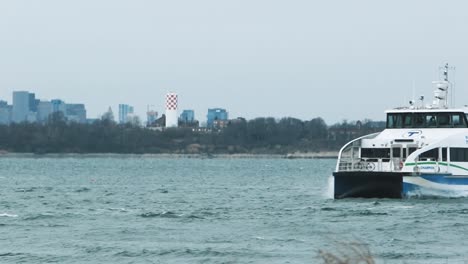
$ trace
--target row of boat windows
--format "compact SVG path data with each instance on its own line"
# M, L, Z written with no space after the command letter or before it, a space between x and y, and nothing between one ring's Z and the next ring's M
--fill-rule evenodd
M369 159L371 160L382 159L385 163L385 161L389 161L391 157L391 153L389 148L361 148L361 158ZM420 154L419 160L444 161L448 161L447 148L442 148L439 155L439 148L435 148ZM468 148L450 148L450 160L456 162L468 162ZM416 148L392 148L393 156L395 158L405 158L418 149Z
M387 128L466 128L467 124L466 117L464 113L448 113L442 112L444 113L389 113L387 116Z
M390 159L390 148L362 148L361 151L361 157L366 158L377 158ZM400 157L402 153L400 152L403 152L403 157L407 157L408 156L415 151L416 151L417 148L408 148L408 150L405 148L394 148L392 149L393 153L393 157Z
M441 151L441 155L438 148L437 148L426 151L419 156L419 160L443 161L448 161L447 150L447 148L442 148ZM457 162L468 162L468 148L450 148L450 161Z

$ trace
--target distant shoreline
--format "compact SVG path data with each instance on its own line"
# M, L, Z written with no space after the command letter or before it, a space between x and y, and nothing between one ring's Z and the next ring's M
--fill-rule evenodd
M87 153L83 154L77 153L49 153L45 154L25 153L14 153L6 152L0 153L0 158L152 158L175 159L181 158L194 159L272 159L336 159L338 156L338 152L330 151L325 152L301 153L279 154L206 154L129 154L107 153Z

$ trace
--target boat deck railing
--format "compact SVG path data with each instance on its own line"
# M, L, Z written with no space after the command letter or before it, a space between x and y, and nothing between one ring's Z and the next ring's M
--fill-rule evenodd
M381 171L392 172L401 171L402 165L403 160L399 159L365 159L367 158L349 159L344 158L339 161L338 167L338 171Z
M390 172L395 171L401 171L403 164L404 160L397 158L360 158L360 151L362 144L362 139L372 139L380 133L373 134L362 137L350 142L346 145L340 150L338 162L337 166L336 171L386 171Z

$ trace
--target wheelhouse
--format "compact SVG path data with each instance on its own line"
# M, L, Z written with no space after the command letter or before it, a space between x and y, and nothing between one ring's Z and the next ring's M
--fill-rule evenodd
M387 129L415 128L468 128L467 114L463 112L436 112L387 112Z

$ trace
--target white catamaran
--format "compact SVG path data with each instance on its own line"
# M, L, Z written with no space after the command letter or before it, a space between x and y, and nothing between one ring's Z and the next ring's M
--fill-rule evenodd
M448 77L450 68L447 63L443 69L444 80L433 82L435 87L433 103L425 106L423 96L420 105L416 106L413 100L409 106L386 111L387 117L386 129L382 132L369 135L356 139L346 144L340 151L336 169L334 173L334 198L359 197L366 197L398 198L413 195L457 196L468 194L468 107L458 108L449 107L448 95L452 85Z

